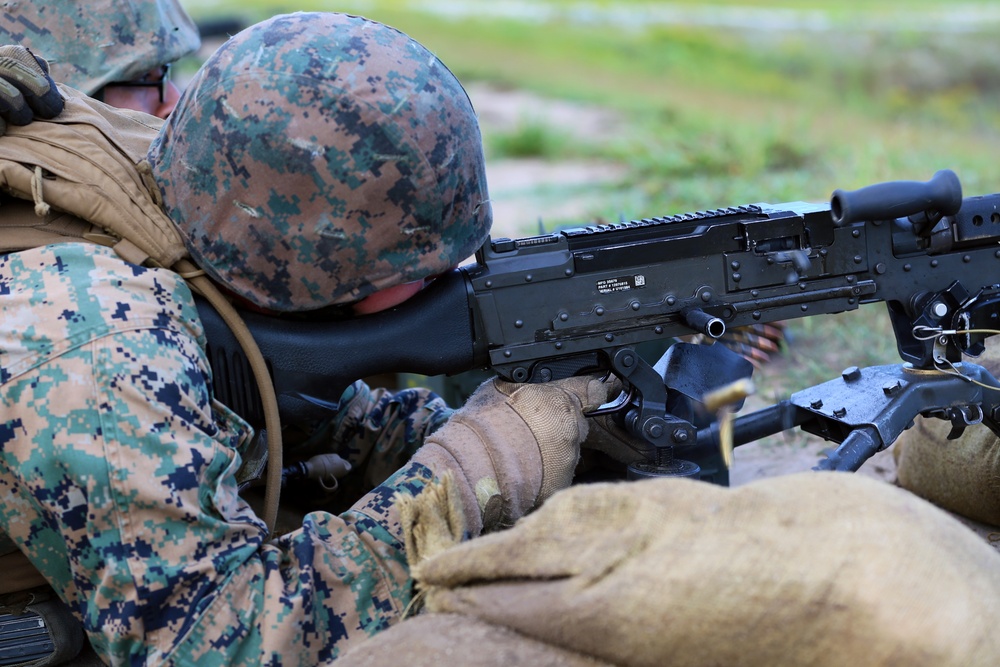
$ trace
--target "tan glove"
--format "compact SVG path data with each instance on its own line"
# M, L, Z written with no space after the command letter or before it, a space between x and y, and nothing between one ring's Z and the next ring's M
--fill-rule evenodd
M460 489L468 527L473 534L511 524L553 493L569 485L579 456L579 444L587 435L588 423L582 412L606 402L609 386L596 377L582 376L540 384L514 384L494 378L483 383L445 425L428 438L412 460L430 466L439 476L448 470L454 471Z
M610 478L625 479L631 466L636 465L642 466L655 461L657 449L653 444L631 435L616 423L614 415L601 415L589 419L588 435L581 445L581 460L577 470L577 476L586 476L590 481L605 480Z
M587 435L581 445L581 449L597 451L620 463L628 464L651 459L655 454L655 446L626 432L617 422L614 414L597 415L589 420L590 424ZM613 401L622 393L623 385L619 379L613 377L608 380L609 385L608 401Z
M48 65L44 59L36 57L25 47L14 45L0 46L0 134L5 133L7 125L26 125L36 118L53 118L63 110L63 100L54 82L49 75Z

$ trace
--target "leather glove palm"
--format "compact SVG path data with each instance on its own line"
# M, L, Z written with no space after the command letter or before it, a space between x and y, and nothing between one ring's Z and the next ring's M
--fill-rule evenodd
M63 110L63 100L60 93L50 75L46 61L34 55L27 48L16 45L0 45L0 135L5 133L8 125L27 125L35 118L53 118Z
M607 401L609 385L596 377L574 377L542 384L515 384L496 379L487 380L472 395L464 406L453 414L449 421L429 438L413 459L442 474L449 469L457 472L470 529L474 533L510 524L556 491L570 485L579 455L579 445L587 435L588 424L583 412Z

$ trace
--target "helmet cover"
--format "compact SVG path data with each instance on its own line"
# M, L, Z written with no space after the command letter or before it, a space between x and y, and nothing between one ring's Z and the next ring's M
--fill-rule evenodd
M147 155L168 214L178 226L195 261L217 281L261 307L288 313L353 302L377 291L445 271L471 255L487 236L491 222L480 131L470 100L456 77L429 50L395 29L361 17L332 13L296 13L272 17L233 36L196 73Z
M170 63L197 50L200 45L199 33L191 19L176 0L9 0L0 14L0 42L25 46L48 61L53 79L92 95L109 83L131 81L162 65Z

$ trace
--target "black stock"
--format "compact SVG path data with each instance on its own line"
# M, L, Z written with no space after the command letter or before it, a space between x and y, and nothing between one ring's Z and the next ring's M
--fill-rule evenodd
M467 285L462 273L456 270L434 281L428 288L397 307L368 316L333 321L289 320L246 311L241 312L259 345L273 376L283 423L310 423L328 415L344 390L356 379L386 372L410 372L431 375L459 372L485 366L487 362L481 339L476 338L468 306ZM231 332L209 303L199 298L198 306L208 337L208 354L213 370L215 396L255 426L263 426L263 415L259 397L245 357ZM422 343L414 344L412 332L420 332Z
M1000 194L962 199L958 178L945 170L927 182L886 183L851 192L836 191L831 204L756 204L617 224L582 227L529 238L488 240L477 254L477 262L448 274L411 301L391 311L347 321L297 322L247 314L247 320L269 362L286 419L316 419L333 407L343 389L353 380L381 372L412 372L435 376L485 367L516 382L543 382L586 372L609 371L623 380L635 396L622 410L621 426L658 448L716 446L713 427L699 427L689 414L672 414L671 388L686 383L643 358L636 348L651 342L669 346L676 336L699 332L718 337L726 328L854 310L862 303L886 302L903 364L892 367L893 378L861 373L845 389L824 385L797 394L785 405L737 420L736 443L796 426L845 444L824 466L854 470L871 454L889 445L918 413L955 418L955 405L992 406L999 394L961 379L942 382L940 369L952 371L965 355L979 355L988 333L955 333L997 327L1000 265ZM255 392L225 328L209 306L201 304L220 399L254 422ZM965 363L963 373L995 388L997 382L977 365ZM708 390L752 371L734 368L705 384ZM855 423L858 405L878 403L880 412ZM874 391L880 398L853 403L843 396L861 396ZM935 391L886 389L890 381L904 388L935 386ZM991 410L979 410L985 422L995 429Z

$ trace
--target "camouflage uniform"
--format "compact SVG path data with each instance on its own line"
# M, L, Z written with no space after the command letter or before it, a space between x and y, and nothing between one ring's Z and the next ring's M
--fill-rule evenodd
M6 4L0 16L0 44L15 44L29 48L46 59L51 74L56 81L72 86L89 95L95 94L108 83L133 79L159 65L172 62L195 51L200 45L199 30L176 0L52 0L45 2L15 2ZM0 530L0 555L11 552L13 547Z
M445 423L453 411L441 398L426 388L409 388L393 392L383 388L372 389L363 381L355 381L341 396L335 416L315 429L306 442L294 447L295 454L303 458L332 450L351 463L353 475L357 475L356 488L366 491L379 484L408 461L421 445L425 438Z
M236 474L250 431L242 421L211 398L211 371L204 352L204 335L190 291L176 273L128 264L104 247L66 242L0 257L0 316L8 326L0 328L0 523L84 623L92 645L110 664L319 665L398 620L411 599L411 579L397 497L415 497L451 472L460 487L462 523L473 536L484 527L509 524L570 480L586 425L582 410L607 400L599 380L570 378L575 383L494 387L491 380L406 465L340 516L318 511L305 516L300 528L267 543L267 529L237 493Z
M0 43L16 43L31 48L48 59L53 78L92 95L110 82L130 80L161 64L174 61L195 51L200 43L197 28L176 0L91 0L56 0L52 2L19 2L6 7L0 17ZM451 411L437 395L426 389L410 389L395 395L383 389L372 391L360 380L345 392L339 403L340 410L327 424L299 426L316 428L319 432L310 439L309 448L314 453L335 451L351 462L355 470L351 477L362 477L350 488L368 490L399 468L420 445L424 437L446 420ZM0 532L0 555L11 550Z
M426 465L412 460L339 517L319 511L306 516L301 528L268 543L265 526L237 494L235 475L249 428L213 399L203 335L190 292L176 273L126 264L106 248L66 243L0 257L0 468L0 528L9 534L81 619L96 650L114 664L315 664L335 657L345 646L387 626L402 613L412 593L393 496L416 494L459 459L439 448ZM235 37L207 63L149 153L166 209L176 216L193 252L220 281L267 306L299 311L357 299L377 289L442 271L466 257L486 236L490 221L478 129L466 93L437 59L400 33L363 19L327 14L299 14L270 20ZM421 413L431 427L443 421L449 411L406 394L393 398L357 385L347 392L343 416L330 424L330 432L353 441L358 460L385 449L393 460L403 458L429 429L409 423L405 414ZM542 482L537 445L531 440L529 455L515 458L534 472L522 497L532 503ZM225 75L227 68L271 68L273 76L245 81ZM393 445L369 433L369 425L405 435ZM400 97L379 103L377 89ZM479 521L474 498L469 520Z
M61 244L4 256L0 262L0 389L0 523L83 620L97 652L115 664L313 664L334 657L350 641L385 628L408 604L411 589L392 499L394 492L416 494L433 478L430 469L415 463L405 467L340 517L320 512L308 515L300 529L267 544L266 528L236 493L235 474L247 429L238 418L211 400L211 372L203 352L204 337L190 292L176 273L126 264L108 249L80 244Z
M0 44L19 44L32 49L48 61L54 79L92 95L109 83L130 81L161 65L173 62L197 50L200 44L198 29L176 0L48 0L41 2L22 0L5 4L0 17Z

